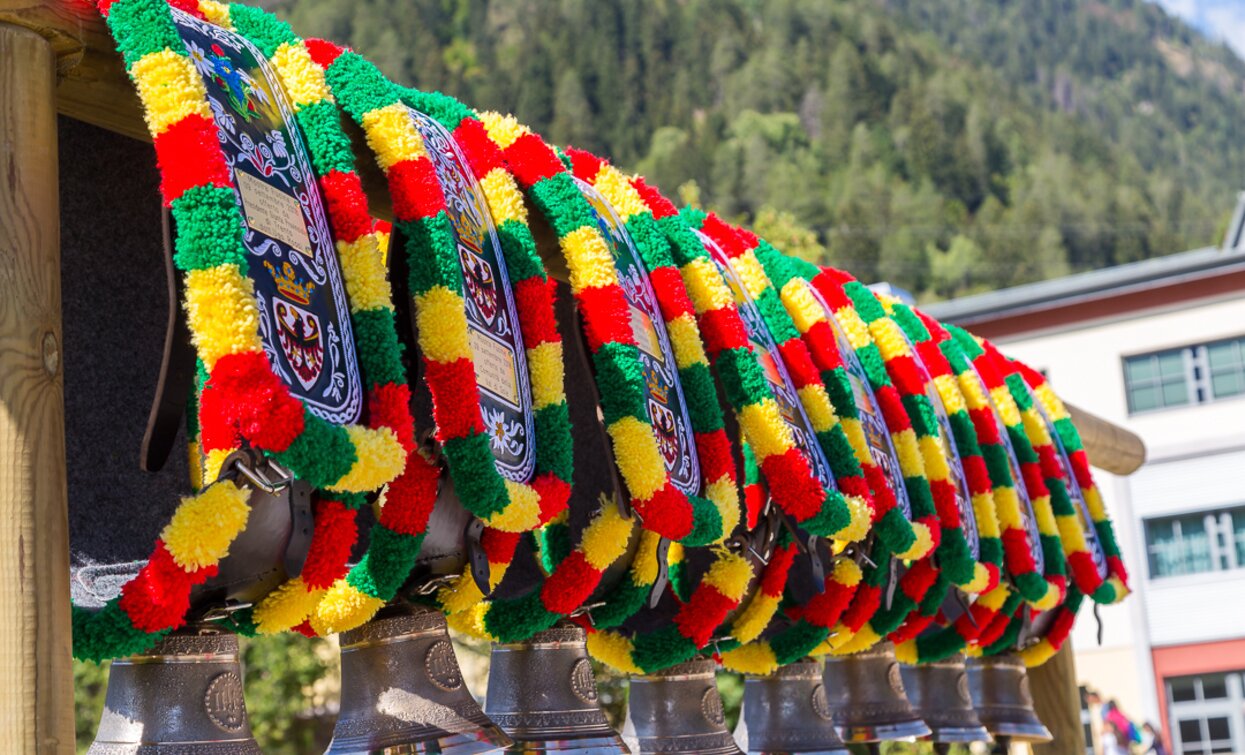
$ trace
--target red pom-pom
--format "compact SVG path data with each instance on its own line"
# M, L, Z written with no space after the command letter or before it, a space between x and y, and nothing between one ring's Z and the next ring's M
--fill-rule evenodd
M407 458L406 465L401 475L389 484L386 496L386 502L381 511L380 523L392 531L413 536L419 535L426 530L429 517L436 501L440 468L419 453L410 453Z
M810 385L820 384L820 378L819 373L812 361L806 345L797 338L793 338L779 345L779 350L781 357L796 388L800 389Z
M820 484L812 474L807 460L798 449L792 448L783 453L769 456L761 462L761 468L770 489L771 496L787 514L802 522L820 513L826 495Z
M590 350L594 352L605 343L635 344L629 313L621 288L616 285L585 288L576 293L576 297L583 322L583 331Z
M387 383L375 386L369 391L368 402L368 426L373 428L386 427L394 432L403 448L409 453L415 449L414 426L409 407L410 399L410 388L403 384Z
M467 158L471 171L476 178L482 179L492 170L503 165L504 160L500 151L488 136L487 131L481 122L474 118L464 118L454 130L453 136Z
M359 176L355 173L333 170L319 178L327 208L327 212L335 238L339 242L350 243L372 231L374 223L369 213L368 205Z
M434 417L437 428L437 438L442 441L486 432L479 405L479 394L474 367L470 360L463 358L444 364L425 358L427 380L434 400Z
M314 532L301 574L302 579L309 589L327 589L338 579L345 575L347 570L346 564L358 535L356 511L345 506L342 502L333 500L316 500L314 510Z
M857 588L856 593L848 609L844 614L841 621L850 631L856 632L876 613L881 603L881 591L878 587L861 583Z
M882 385L875 390L875 396L878 401L880 411L890 432L895 433L911 428L910 420L901 400L900 395L893 385Z
M693 526L693 513L691 505L684 493L668 482L647 500L642 500L633 497L632 503L644 524L644 528L671 540L678 541L690 534Z
M528 188L543 180L564 172L564 167L555 152L536 135L529 133L521 136L502 152L514 176L523 187Z
M322 68L326 69L333 64L340 55L344 53L347 49L332 42L320 39L305 39L304 44L314 62Z
M541 525L546 524L567 509L571 487L569 483L560 479L550 472L535 477L531 484L539 496L540 516Z
M655 268L650 274L657 300L664 320L668 322L683 315L689 314L694 315L694 309L680 274L676 268L670 266Z
M721 352L730 349L750 349L750 344L746 328L735 308L723 308L704 312L700 315L699 322L703 342L709 356L713 358Z
M678 214L678 208L654 187L650 186L642 177L637 176L631 180L632 186L637 190L655 218L660 219Z
M843 360L838 348L837 338L828 320L815 322L804 335L804 340L808 343L811 356L819 369L825 373L844 366Z
M220 147L216 125L210 118L197 114L191 114L174 123L153 140L161 178L161 193L164 204L167 208L187 190L195 186L208 185L219 187L228 187L232 186L229 170Z
M571 613L583 604L599 583L602 574L589 564L582 552L572 551L558 566L548 579L541 592L542 604L551 612L565 615Z
M594 183L595 179L606 162L600 158L586 151L571 147L564 150L567 156L571 158L573 172L575 176L589 183Z
M674 620L681 634L693 642L698 649L707 645L715 630L725 619L728 613L738 605L738 601L732 600L711 586L703 585L693 593L690 600L680 609Z
M388 182L395 216L400 220L407 221L433 217L445 209L445 194L436 176L434 165L428 157L420 157L415 159L401 161L392 165L387 172Z
M538 277L534 276L516 283L513 288L521 332L525 348L530 349L543 343L560 342L560 336L554 311L554 292L549 282Z

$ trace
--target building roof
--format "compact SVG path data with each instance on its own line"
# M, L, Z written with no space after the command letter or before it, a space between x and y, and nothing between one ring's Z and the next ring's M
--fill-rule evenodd
M1223 246L1206 247L1150 259L932 304L922 308L938 319L981 330L983 325L995 335L1040 329L1072 320L1101 316L1105 310L1118 314L1172 303L1183 290L1185 299L1222 293L1223 285L1205 285L1206 281L1245 274L1245 195L1243 191ZM1054 315L1055 310L1068 310L1061 315ZM1181 284L1204 282L1193 287Z

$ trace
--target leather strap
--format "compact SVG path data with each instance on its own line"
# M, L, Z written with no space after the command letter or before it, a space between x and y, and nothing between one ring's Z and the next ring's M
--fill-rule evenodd
M166 335L161 367L149 417L140 452L140 468L148 472L156 472L163 468L175 442L195 376L195 353L191 344L189 330L181 304L182 300L181 282L174 264L174 230L171 214L167 208L163 212L163 243L166 274L168 307Z

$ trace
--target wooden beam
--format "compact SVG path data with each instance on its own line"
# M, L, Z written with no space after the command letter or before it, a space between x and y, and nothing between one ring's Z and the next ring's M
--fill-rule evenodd
M1073 422L1080 434L1091 464L1104 470L1119 475L1126 476L1136 471L1146 461L1146 448L1140 437L1128 430L1079 407L1069 404L1067 408Z
M55 99L57 38L27 28L0 24L0 606L0 664L6 682L0 690L0 726L7 751L74 753L74 736L63 391L59 230L58 162Z
M1086 746L1080 714L1080 699L1071 638L1055 656L1042 665L1028 670L1028 674L1036 712L1053 736L1053 741L1047 744L1033 746L1034 755L1084 755Z

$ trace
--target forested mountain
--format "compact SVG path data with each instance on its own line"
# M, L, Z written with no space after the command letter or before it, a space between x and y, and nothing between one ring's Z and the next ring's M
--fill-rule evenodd
M886 279L929 297L947 296L1175 252L1218 241L1245 175L1245 63L1144 0L370 0L270 0L301 34L350 43L399 81L450 93L476 107L510 111L556 142L593 149L653 179L666 190L752 224L786 249L845 267L865 280Z

